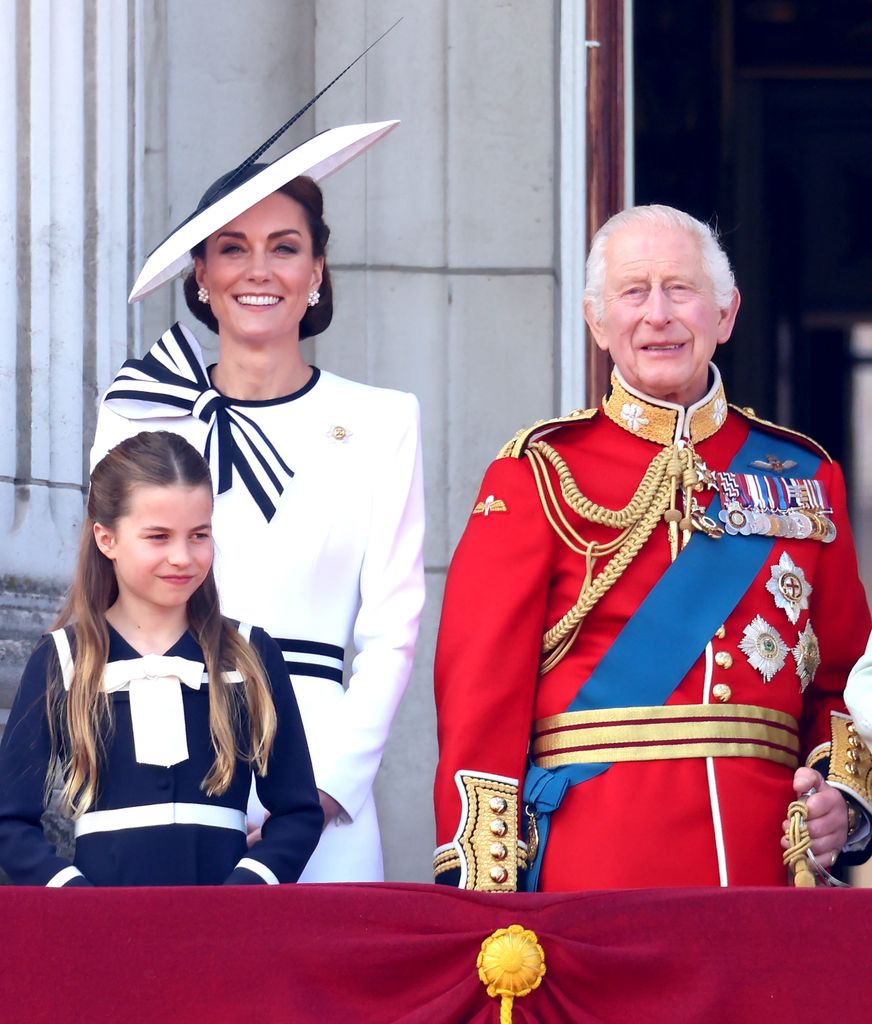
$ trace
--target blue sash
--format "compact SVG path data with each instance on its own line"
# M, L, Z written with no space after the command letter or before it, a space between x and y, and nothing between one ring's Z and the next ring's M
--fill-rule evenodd
M567 708L567 712L600 710L609 708L659 706L665 704L718 629L726 621L764 565L774 543L775 537L728 535L715 539L697 533L667 570L626 624ZM604 773L611 763L572 764L549 770L528 765L522 799L535 810L539 835L539 851L527 874L527 891L535 891L552 813L559 807L567 789ZM752 428L745 443L729 465L732 472L745 472L751 460L764 452L796 463L794 475L813 479L821 462L813 452L786 439ZM699 581L707 578L717 580L717 586L706 591L705 600L700 600ZM657 652L640 673L639 651ZM721 506L717 493L706 514L715 519Z

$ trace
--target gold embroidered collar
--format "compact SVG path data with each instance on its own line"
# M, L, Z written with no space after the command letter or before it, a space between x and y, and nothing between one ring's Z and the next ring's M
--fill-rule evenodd
M611 379L611 391L602 404L606 416L623 429L646 440L666 446L674 444L683 438L699 443L717 432L727 419L727 402L720 375L714 364L710 364L714 384L704 397L688 408L647 396L631 387L624 381L618 369L614 368Z

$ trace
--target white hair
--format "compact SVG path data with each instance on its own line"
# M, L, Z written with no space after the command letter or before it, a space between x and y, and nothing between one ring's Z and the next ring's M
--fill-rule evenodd
M596 320L601 322L605 309L606 246L610 237L619 231L629 227L642 226L684 230L699 241L702 267L712 286L714 297L720 309L726 309L730 304L735 286L735 279L727 257L713 228L682 211L665 205L648 205L628 208L614 215L602 225L593 238L586 264L584 299L591 303Z

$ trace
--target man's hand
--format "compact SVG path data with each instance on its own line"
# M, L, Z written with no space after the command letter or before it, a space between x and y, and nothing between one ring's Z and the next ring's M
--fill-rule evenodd
M829 785L817 771L803 767L796 770L793 782L795 792L799 798L813 788L813 794L804 799L808 809L807 822L809 834L812 841L811 849L818 861L825 867L831 866L847 840L848 818L846 802L840 791ZM790 844L786 834L781 841L782 848L787 849ZM784 833L788 831L789 823L786 819L783 823Z

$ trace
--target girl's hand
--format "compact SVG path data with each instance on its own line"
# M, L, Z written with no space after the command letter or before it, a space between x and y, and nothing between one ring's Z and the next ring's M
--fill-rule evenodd
M794 776L793 785L798 798L813 789L813 794L805 799L808 810L807 820L809 835L812 840L811 850L823 867L831 867L847 840L848 818L846 801L838 790L829 785L817 771L807 768L798 768ZM785 835L781 842L783 850L790 845ZM783 830L787 832L789 824L786 819L783 823Z
M262 839L261 830L262 826L256 826L249 822L247 824L247 839L246 837L247 848L250 849ZM264 817L263 821L265 822L269 816L268 811Z
M324 815L324 822L322 830L336 818L345 815L344 809L335 799L325 792L319 789L318 791L319 799Z

